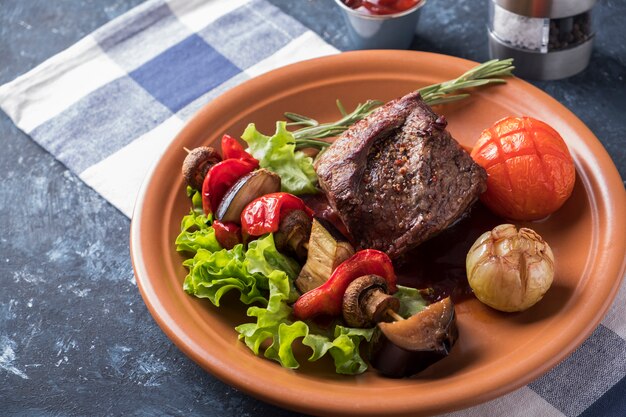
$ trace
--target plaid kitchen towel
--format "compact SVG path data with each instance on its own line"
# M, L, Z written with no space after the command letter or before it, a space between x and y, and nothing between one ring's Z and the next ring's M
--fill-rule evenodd
M126 215L131 216L135 198L146 173L189 118L201 107L217 95L250 78L278 67L302 60L339 52L311 31L267 2L260 0L231 0L217 1L195 0L155 0L147 2L100 28L68 49L46 61L35 69L0 88L0 106L19 127Z
M104 26L65 51L51 58L33 70L0 88L0 106L19 127L126 215L130 217L137 192L148 170L185 123L200 107L224 91L252 77L296 61L339 52L305 27L263 0L151 0ZM603 406L613 400L625 402L615 394L623 391L626 372L626 282L604 321L575 353L545 375L527 386L493 401L449 415L461 417L500 416L588 416L603 415Z

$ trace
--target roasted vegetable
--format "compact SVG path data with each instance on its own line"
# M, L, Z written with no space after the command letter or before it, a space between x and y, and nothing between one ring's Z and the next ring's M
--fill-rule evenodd
M214 213L217 209L223 197L226 193L240 178L254 170L255 166L247 161L239 159L226 159L210 168L202 184L202 201L205 214Z
M279 228L275 233L274 237L277 249L282 252L292 254L301 261L306 260L308 243L311 235L312 221L311 216L302 210L294 210L289 212L281 219Z
M241 138L247 142L249 152L258 159L261 167L269 169L280 176L282 191L297 195L317 193L317 177L312 163L313 159L296 150L295 139L292 133L287 130L286 122L276 122L276 132L271 136L267 136L257 131L254 124L249 124Z
M245 207L241 214L241 223L244 234L251 236L260 236L264 234L278 231L280 225L280 221L291 211L296 210L303 210L308 216L312 218L313 212L302 200L295 196L284 192L277 192L257 198Z
M336 316L341 314L343 297L346 290L352 281L362 276L371 274L383 277L386 281L390 293L396 292L396 277L392 263L388 256L383 252L371 249L366 249L358 252L338 266L327 281L322 285L302 295L293 306L293 313L295 317L301 320L309 319L319 315Z
M202 146L189 151L183 163L182 169L182 173L185 180L186 184L196 190L200 190L202 187L203 181L209 169L214 165L220 162L222 159L214 148L206 146Z
M295 282L296 286L301 293L304 293L318 287L327 281L337 266L354 254L354 249L350 243L329 223L323 220L317 219L313 219L310 237L308 244L308 252L305 264Z
M215 214L216 218L223 222L230 222L239 223L241 214L244 208L252 201L264 195L280 191L280 177L268 170L264 169L257 169L243 176L233 185L228 190L221 200Z
M469 283L477 298L484 303L498 310L508 312L522 311L537 303L544 295L552 284L554 273L554 256L548 244L533 230L526 228L521 228L518 232L515 226L510 224L502 224L480 236L469 250L466 260L466 270Z
M242 242L241 228L237 224L230 222L223 223L217 220L212 222L212 226L215 232L215 237L218 242L222 248L227 249L232 249L236 245Z
M388 323L383 321L377 324L370 346L370 362L372 366L385 376L397 378L413 375L447 356L458 338L454 307L449 297L428 306L428 307L405 320L400 320Z
M343 296L342 311L344 320L349 327L364 328L368 328L373 326L378 322L392 319L394 314L400 309L400 300L388 294L387 289L387 284L384 278L376 275L366 275L356 279L350 283Z
M487 191L481 195L481 201L496 214L502 217L515 220L534 220L544 218L561 207L571 194L575 183L575 167L571 156L565 143L559 134L547 124L529 117L507 117L497 122L490 128L483 131L471 153L472 158L488 172Z
M222 138L221 145L222 151L222 155L224 159L239 159L244 160L252 164L255 168L259 168L259 161L246 152L242 145L234 138L229 135L225 134Z

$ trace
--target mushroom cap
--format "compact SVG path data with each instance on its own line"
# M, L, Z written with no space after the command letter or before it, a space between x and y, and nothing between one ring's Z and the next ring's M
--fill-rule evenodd
M350 283L343 296L342 311L344 320L349 326L354 327L364 328L373 326L376 322L381 321L385 311L389 308L395 311L399 310L399 299L389 295L386 280L378 275L369 275L361 276Z
M201 190L203 181L209 169L215 164L221 161L221 158L219 154L214 148L207 146L201 146L190 151L183 162L182 173L187 185L197 190Z
M308 251L305 244L308 244L311 234L312 220L310 216L302 210L292 210L281 220L278 231L274 235L275 242L276 246L279 251L286 251L295 255L298 259L302 261L306 260Z

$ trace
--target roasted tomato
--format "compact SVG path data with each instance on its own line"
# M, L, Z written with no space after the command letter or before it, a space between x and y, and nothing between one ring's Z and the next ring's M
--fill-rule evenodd
M514 220L535 220L543 218L559 209L572 193L575 180L575 167L571 156L564 141L556 131L545 123L530 117L507 117L497 122L490 128L482 132L471 154L474 160L488 172L487 191L480 196L482 202L497 215Z

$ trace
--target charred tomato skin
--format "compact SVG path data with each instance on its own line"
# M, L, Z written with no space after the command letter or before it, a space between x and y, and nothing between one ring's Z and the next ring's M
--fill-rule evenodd
M575 181L575 168L573 160L563 139L554 129L542 121L529 117L507 117L498 121L491 127L483 131L471 153L472 158L487 171L487 191L482 194L480 199L492 212L504 218L523 221L542 219L559 209L571 195Z

